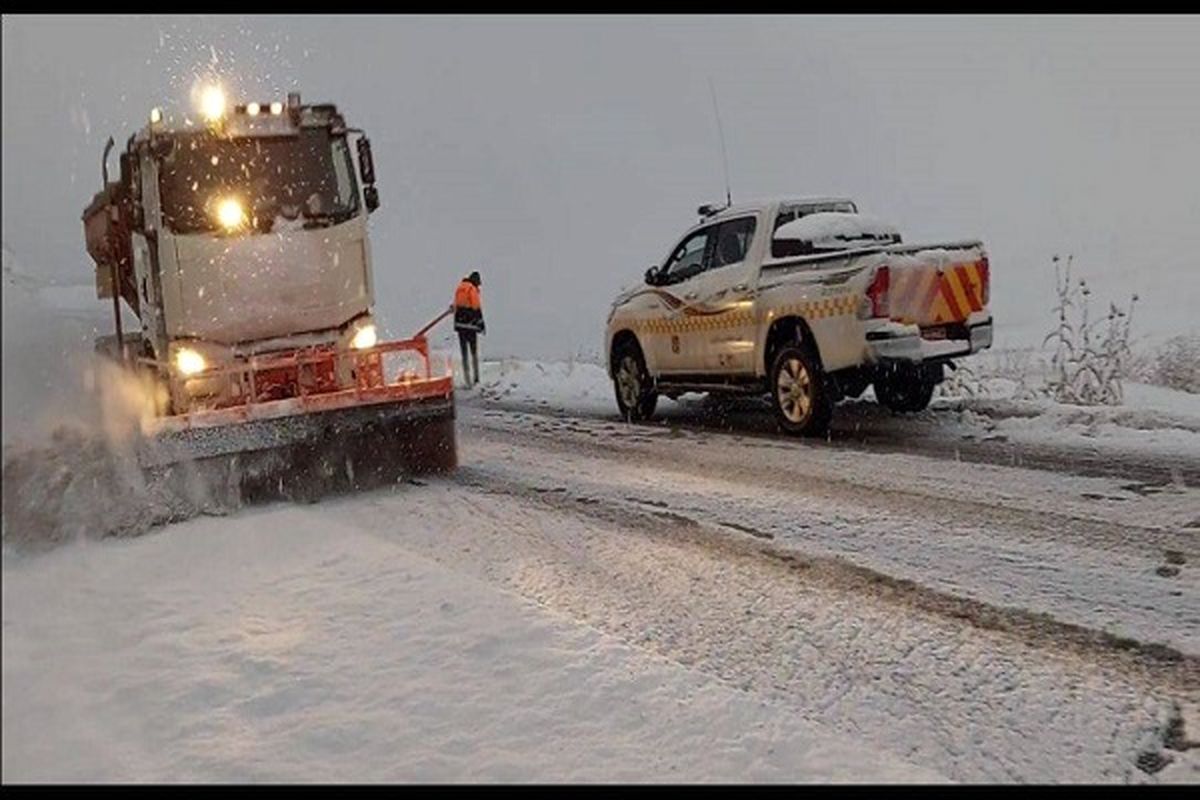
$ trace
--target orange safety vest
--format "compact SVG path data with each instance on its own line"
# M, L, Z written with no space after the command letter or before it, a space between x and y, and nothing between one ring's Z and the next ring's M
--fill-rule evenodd
M466 280L462 280L457 288L455 294L454 304L456 308L468 308L474 310L481 310L481 302L479 289L474 284Z

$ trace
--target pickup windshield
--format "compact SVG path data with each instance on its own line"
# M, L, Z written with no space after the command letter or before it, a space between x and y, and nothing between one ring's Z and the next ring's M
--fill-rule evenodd
M352 159L344 136L332 136L326 128L304 128L295 136L260 138L226 139L203 133L181 136L160 163L160 191L164 218L168 228L177 233L211 232L219 227L215 208L226 198L236 198L248 217L267 220L269 226L278 214L291 220L303 215L308 226L333 224L347 220L358 212L358 197Z

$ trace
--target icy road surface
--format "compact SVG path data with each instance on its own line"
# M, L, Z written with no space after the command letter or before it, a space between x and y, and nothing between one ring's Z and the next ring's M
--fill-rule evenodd
M37 555L4 554L3 769L6 780L877 780L1197 782L1200 772L1200 500L1185 439L1168 449L1098 450L1081 459L1076 439L1045 442L1020 464L982 443L966 457L926 418L859 436L844 427L828 441L810 442L769 434L753 409L737 410L719 425L696 407L665 405L663 422L632 426L619 422L598 389L574 409L466 392L459 402L460 472L307 507L277 506L189 520L131 540L83 540Z

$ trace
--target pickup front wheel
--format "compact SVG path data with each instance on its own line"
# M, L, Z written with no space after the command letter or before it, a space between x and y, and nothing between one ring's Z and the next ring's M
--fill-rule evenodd
M636 346L627 344L619 347L614 354L614 386L618 406L622 416L626 421L633 422L647 420L653 415L658 399L657 394L654 390L641 352Z
M779 424L785 432L812 436L824 434L828 428L832 413L832 407L825 390L823 377L816 360L807 348L789 344L776 354L770 376L772 406Z

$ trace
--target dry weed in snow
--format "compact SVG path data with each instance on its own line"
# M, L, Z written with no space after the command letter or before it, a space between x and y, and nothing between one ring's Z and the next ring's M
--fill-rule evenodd
M1124 390L1123 383L1132 355L1129 343L1132 323L1132 311L1138 297L1134 293L1126 310L1111 302L1106 316L1099 319L1090 319L1089 299L1091 291L1085 280L1071 281L1073 256L1068 256L1063 268L1059 256L1054 256L1057 297L1055 310L1058 320L1055 329L1046 336L1043 344L1054 344L1051 374L1047 382L1048 393L1059 402L1077 405L1120 405L1123 399Z

